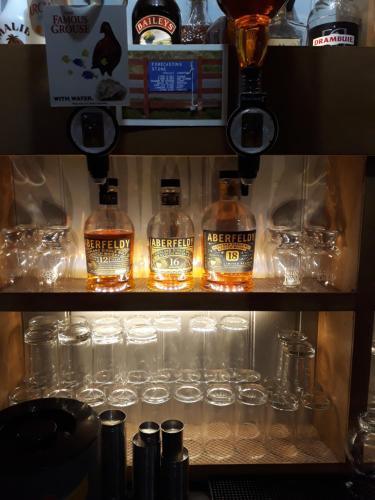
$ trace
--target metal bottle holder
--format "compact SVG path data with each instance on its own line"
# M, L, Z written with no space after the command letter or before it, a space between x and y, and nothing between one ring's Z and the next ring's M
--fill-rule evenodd
M68 133L69 137L77 149L82 153L86 155L88 168L91 175L95 182L101 184L105 182L108 173L109 163L109 153L114 149L119 137L119 127L113 114L105 108L97 107L84 107L74 111L70 118L68 125Z
M248 68L242 71L242 90L239 101L239 107L233 112L228 121L227 130L228 139L231 146L238 155L243 156L259 156L271 148L277 140L279 128L277 118L266 106L266 100L267 94L262 90L260 74L258 69Z

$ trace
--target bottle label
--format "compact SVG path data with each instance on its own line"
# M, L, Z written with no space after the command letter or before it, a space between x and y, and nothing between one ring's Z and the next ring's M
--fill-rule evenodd
M268 46L301 46L301 40L298 38L270 38L268 42Z
M101 238L99 237L85 237L85 242L87 266L87 272L96 276L103 276L126 275L130 273L131 261L131 247L132 243L130 238L122 237Z
M176 274L182 272L187 273L191 273L193 269L194 238L149 238L150 260L150 268L153 273L167 273Z
M29 26L22 22L18 20L10 21L0 24L0 44L5 44L16 45L27 44L30 37L30 30Z
M314 27L309 30L309 35L310 45L315 47L334 46L358 46L359 30L359 25L352 22L337 22L335 23L328 23Z
M253 268L256 234L256 230L239 232L222 232L210 231L204 230L204 265L206 271L225 273L237 273L252 272Z
M177 27L175 23L170 19L164 16L154 15L148 15L137 21L135 27L136 31L140 37L139 43L145 45L168 45L172 44L172 36L175 32Z
M179 205L179 201L180 197L178 193L165 193L161 195L161 204L164 206L175 206Z

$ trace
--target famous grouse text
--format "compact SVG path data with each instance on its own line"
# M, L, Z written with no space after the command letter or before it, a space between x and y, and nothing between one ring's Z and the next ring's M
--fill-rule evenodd
M175 0L138 0L134 8L132 17L133 29L133 42L138 44L147 45L167 45L180 43L180 12Z

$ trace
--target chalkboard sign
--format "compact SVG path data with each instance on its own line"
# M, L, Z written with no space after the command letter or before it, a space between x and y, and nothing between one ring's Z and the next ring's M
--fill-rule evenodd
M198 65L196 60L188 61L177 61L172 60L166 61L148 61L148 92L197 92L198 70Z

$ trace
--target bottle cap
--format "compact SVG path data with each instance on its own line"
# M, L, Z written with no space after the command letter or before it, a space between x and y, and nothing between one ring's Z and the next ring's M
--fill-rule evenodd
M180 186L180 179L161 179L161 186L162 188L167 187L175 187L179 188Z
M219 178L222 179L235 179L239 178L239 172L236 170L226 170L224 171L220 171L219 174Z

